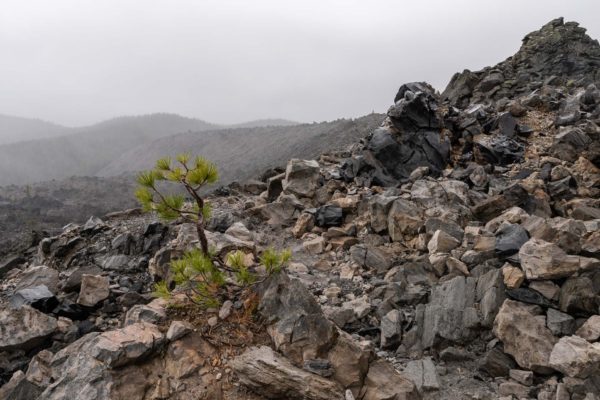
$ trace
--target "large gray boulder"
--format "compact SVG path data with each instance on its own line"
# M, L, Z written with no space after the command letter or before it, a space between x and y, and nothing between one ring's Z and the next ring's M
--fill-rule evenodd
M551 353L549 361L551 366L557 370L570 377L584 379L590 376L597 376L600 372L600 343L591 344L586 340L577 336L565 336L556 343Z
M88 334L71 344L54 355L51 364L53 383L48 386L37 400L60 400L70 398L84 400L107 400L112 399L113 383L114 378L111 371L117 368L132 364L147 357L161 349L165 341L163 335L155 325L144 323L137 323L121 329L100 333L96 332Z
M505 300L496 317L493 329L495 336L503 342L505 352L511 355L522 368L529 369L542 374L551 373L553 369L549 361L553 346L558 340L546 326L543 319L538 318L538 307L511 300Z
M567 255L565 251L555 244L539 239L533 238L526 242L519 251L519 260L528 280L539 280L556 279L568 277L577 272L586 270L600 266L600 261L594 258L590 258L572 255Z
M338 335L335 325L325 317L319 305L309 291L304 287L300 281L291 279L284 273L279 273L266 280L260 289L260 297L258 310L268 323L267 330L275 345L275 349L281 352L297 365L301 365L305 362L316 359L326 359L329 351L333 346Z
M284 192L298 196L311 198L314 196L319 184L319 176L320 168L318 162L314 160L309 160L291 159L288 163L286 170L285 177L282 183Z

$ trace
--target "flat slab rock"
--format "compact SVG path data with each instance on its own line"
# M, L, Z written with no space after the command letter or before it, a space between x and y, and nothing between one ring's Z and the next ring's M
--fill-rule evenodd
M266 346L250 349L235 359L232 364L233 368L242 384L254 391L269 399L327 400L338 399L344 399L344 393L341 387L335 382L296 367L287 359Z
M5 309L0 311L0 351L8 351L16 349L23 350L28 350L42 343L48 337L54 333L57 328L57 320L29 306L23 306L16 310Z

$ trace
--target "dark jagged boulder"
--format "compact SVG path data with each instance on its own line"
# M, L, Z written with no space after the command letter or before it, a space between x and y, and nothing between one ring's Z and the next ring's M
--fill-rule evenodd
M364 161L376 171L372 174L376 178L374 184L382 184L389 185L400 180L407 179L414 170L419 167L428 167L430 172L437 176L444 169L449 161L450 153L450 141L442 133L442 122L438 114L437 96L431 87L425 83L409 83L402 86L396 96L396 102L388 111L388 117L383 126L374 131L365 147Z
M495 250L499 257L507 257L517 253L523 244L529 240L529 236L526 230L519 225L513 224L506 224L497 231L496 236L496 241Z
M337 206L331 205L326 205L317 209L315 216L316 225L320 227L328 227L341 226L343 222L343 212L342 208Z

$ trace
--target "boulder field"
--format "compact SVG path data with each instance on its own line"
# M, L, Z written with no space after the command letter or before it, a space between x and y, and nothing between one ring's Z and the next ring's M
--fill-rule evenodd
M293 159L255 179L219 188L208 198L214 208L206 236L219 255L241 249L251 264L266 247L291 248L294 257L287 269L254 284L252 302L236 295L217 308L200 310L150 296L153 281L171 279L169 263L197 244L194 225L177 222L166 224L132 209L64 227L62 234L44 239L0 265L0 399L108 399L305 399L310 400L499 399L600 400L600 89L600 46L578 24L557 19L526 36L518 53L495 66L456 74L441 95L424 81L401 85L382 125L350 147L310 160Z

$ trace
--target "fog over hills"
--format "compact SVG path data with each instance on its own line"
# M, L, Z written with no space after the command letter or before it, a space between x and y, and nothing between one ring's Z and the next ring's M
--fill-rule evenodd
M0 114L0 145L22 141L55 137L71 133L72 129L49 122L37 119L26 118Z
M227 126L209 123L202 120L164 113L146 115L119 117L85 127L69 128L37 120L14 117L0 116L0 185L15 184L26 184L54 179L60 179L72 176L93 176L126 151L160 138L179 133L220 129ZM234 126L243 127L274 126L282 125L289 126L298 123L279 119L268 119L247 122Z
M289 158L312 158L329 149L341 149L346 145L354 142L365 136L382 122L384 115L375 113L356 119L341 119L335 121L282 127L276 126L216 130L184 133L162 138L139 146L124 153L118 158L99 171L99 176L114 176L152 168L156 159L168 155L172 156L182 152L203 155L217 164L220 172L220 184L226 184L233 180L241 181L255 177L266 168L285 164Z
M13 184L25 184L52 179L58 179L75 175L81 176L92 175L122 153L142 143L180 132L205 130L216 126L203 121L171 114L153 114L144 116L115 118L92 126L74 129L71 134L52 138L21 142L0 146L0 185Z

